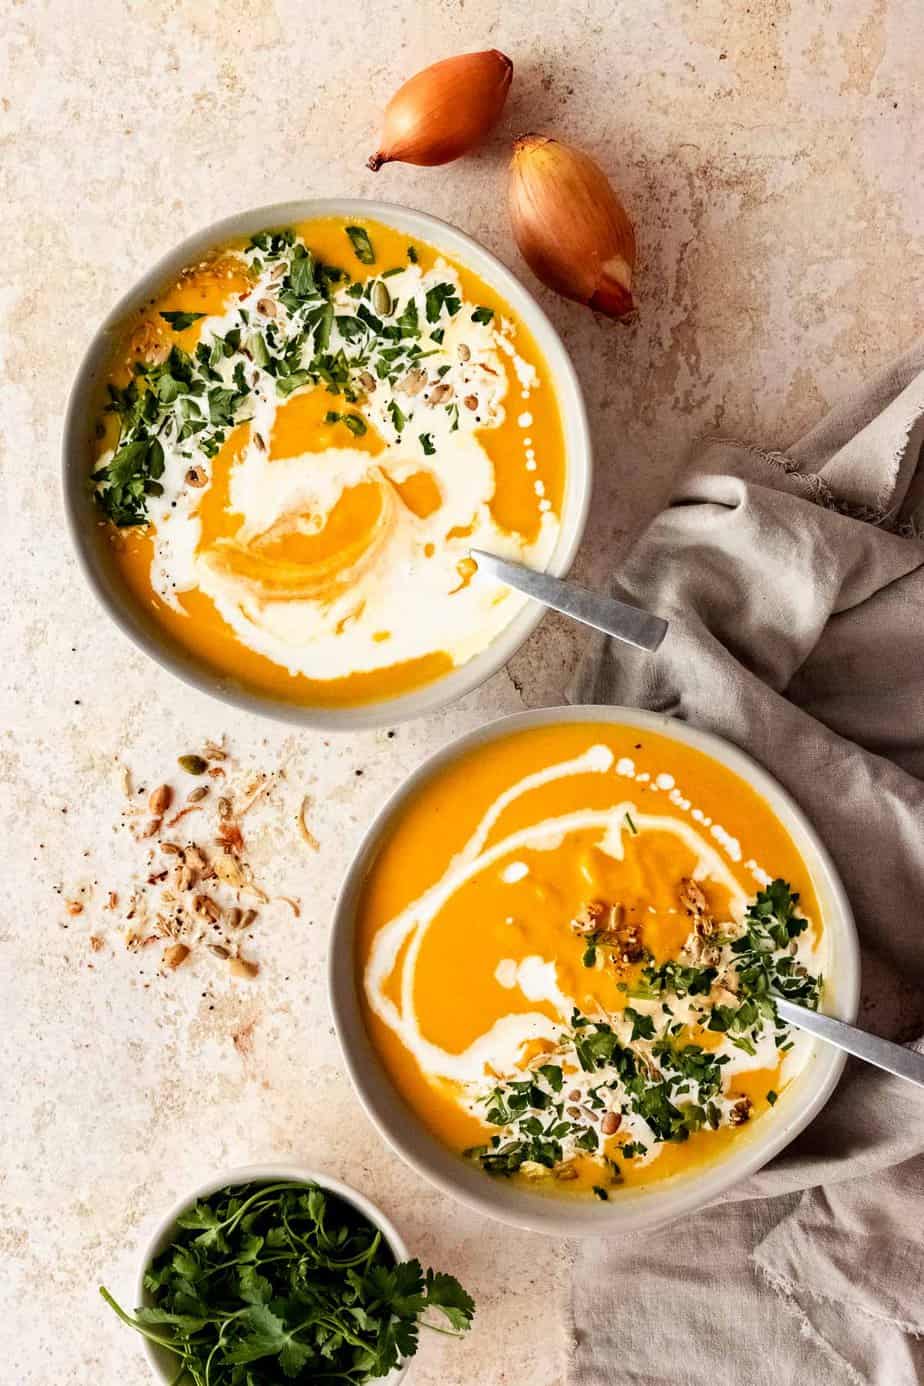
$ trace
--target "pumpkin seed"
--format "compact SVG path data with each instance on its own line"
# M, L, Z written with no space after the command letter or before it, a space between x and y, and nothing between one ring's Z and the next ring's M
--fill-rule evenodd
M392 300L387 286L380 280L376 280L371 290L371 300L374 311L380 317L388 316L392 309Z
M186 773L197 776L204 774L208 767L206 760L200 755L191 754L178 757L178 764Z
M248 979L254 978L259 972L259 963L238 957L230 959L229 966L229 970L233 976Z

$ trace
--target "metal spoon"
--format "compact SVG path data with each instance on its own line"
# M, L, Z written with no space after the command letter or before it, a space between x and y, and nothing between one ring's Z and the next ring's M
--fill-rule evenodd
M608 634L625 643L648 652L656 651L668 630L668 622L659 617L611 597L596 593L576 583L560 579L479 549L471 549L470 553L481 572L487 573L527 596L582 623Z
M924 1087L924 1054L876 1036L841 1021L797 1005L774 994L775 1006L781 1018L818 1038L894 1075Z

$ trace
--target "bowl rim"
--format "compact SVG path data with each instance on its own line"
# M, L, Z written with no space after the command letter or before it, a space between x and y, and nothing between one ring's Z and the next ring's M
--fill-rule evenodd
M409 1252L401 1236L391 1221L368 1197L352 1186L324 1172L294 1163L275 1162L234 1167L204 1180L175 1202L159 1220L147 1243L139 1265L135 1287L135 1305L150 1303L150 1296L144 1287L144 1276L153 1259L168 1245L179 1215L200 1199L230 1185L285 1180L314 1183L350 1204L380 1231L397 1261L408 1260ZM142 1335L141 1341L146 1359L152 1371L161 1381L171 1382L176 1374L168 1374L165 1362L172 1355ZM412 1359L407 1359L382 1381L383 1386L397 1386L407 1375Z
M545 570L557 576L566 575L582 542L590 506L593 478L592 445L586 407L577 372L559 333L526 285L492 252L456 225L417 209L373 198L330 197L288 200L239 211L198 229L162 255L117 301L94 331L84 351L69 392L62 431L62 489L66 523L79 568L97 600L127 638L162 667L188 685L243 710L279 721L331 731L348 731L393 725L440 709L467 695L504 667L535 630L546 611L531 599L485 649L440 678L391 698L336 708L296 703L248 689L158 633L152 619L144 621L138 600L106 574L90 521L86 445L92 398L99 385L113 330L172 274L212 247L257 230L326 216L367 217L423 239L481 275L508 300L536 339L556 390L566 445L566 489L558 538Z
M851 906L829 852L797 802L757 760L720 736L664 714L626 707L593 704L542 708L502 717L451 740L410 772L394 790L365 831L343 877L333 914L328 953L328 988L330 1008L347 1071L364 1111L387 1144L408 1164L441 1191L475 1211L518 1228L568 1237L620 1235L653 1229L713 1201L778 1155L820 1112L836 1087L847 1059L843 1052L815 1042L808 1063L776 1104L773 1121L762 1131L759 1123L729 1156L676 1183L643 1186L624 1200L572 1206L567 1201L525 1191L495 1180L466 1164L431 1135L389 1081L365 1028L358 1003L353 963L355 915L353 910L369 865L394 815L421 785L465 753L519 731L558 722L611 722L659 733L703 751L740 776L764 798L794 840L824 904L826 933L836 949L837 975L826 977L824 1011L848 1022L855 1020L859 1000L860 954Z

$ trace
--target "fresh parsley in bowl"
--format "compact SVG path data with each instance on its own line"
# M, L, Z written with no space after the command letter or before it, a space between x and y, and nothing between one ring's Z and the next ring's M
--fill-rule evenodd
M287 1171L244 1171L225 1176L168 1216L145 1259L141 1291L145 1303L130 1316L102 1286L99 1292L121 1318L144 1336L150 1361L164 1381L183 1386L275 1386L283 1380L299 1383L329 1381L354 1386L385 1377L396 1383L417 1349L420 1325L459 1336L467 1330L474 1314L474 1302L453 1276L422 1269L418 1260L408 1258L397 1234L365 1198L335 1180Z

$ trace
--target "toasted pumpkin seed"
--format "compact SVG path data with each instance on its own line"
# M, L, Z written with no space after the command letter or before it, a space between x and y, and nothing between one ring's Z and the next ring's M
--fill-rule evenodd
M419 368L411 368L396 386L396 390L412 396L418 394L423 388L427 380L426 372Z
M204 774L208 767L206 760L200 755L191 754L178 757L178 764L186 773L197 776Z
M233 976L248 979L254 978L259 973L259 964L239 957L230 958L229 965L229 970Z
M380 317L388 316L392 309L392 300L388 289L382 280L376 280L371 290L371 300L374 311Z

